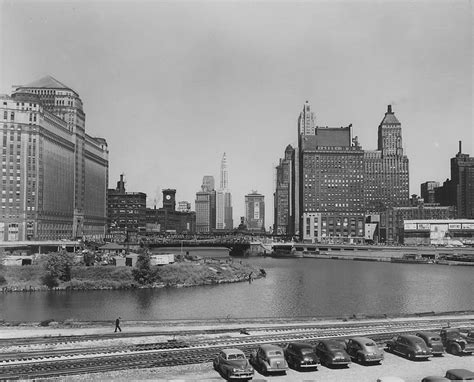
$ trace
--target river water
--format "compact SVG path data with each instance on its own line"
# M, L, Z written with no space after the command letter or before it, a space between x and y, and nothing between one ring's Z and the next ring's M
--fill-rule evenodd
M437 311L474 310L474 267L421 264L396 264L379 262L350 261L315 259L293 259L251 258L242 259L266 270L268 277L251 282L187 288L148 289L121 291L88 291L13 293L0 294L0 319L11 321L38 321L46 319L110 320L120 315L125 320L190 319L223 318L341 316L356 314L393 314Z

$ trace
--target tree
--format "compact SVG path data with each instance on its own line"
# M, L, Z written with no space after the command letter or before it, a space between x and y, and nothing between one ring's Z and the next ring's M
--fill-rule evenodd
M140 284L147 284L151 282L152 275L151 266L150 254L145 251L139 254L137 259L136 268L132 269L132 274L135 280Z
M48 254L45 266L47 272L54 278L64 281L71 281L71 269L74 263L74 255L65 251L61 251L63 252L59 252Z

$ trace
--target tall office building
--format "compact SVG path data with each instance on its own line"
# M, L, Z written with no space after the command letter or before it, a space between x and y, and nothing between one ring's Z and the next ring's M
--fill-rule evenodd
M380 213L391 207L407 206L409 202L409 171L408 167L409 163L407 156L403 154L401 125L392 110L391 105L388 105L387 111L378 128L378 150L366 151L364 155L365 166L364 177L365 183L364 187L365 203L366 212L371 213Z
M232 205L231 194L228 188L228 179L227 160L225 152L221 161L220 172L220 187L216 194L216 230L233 230Z
M245 196L245 224L248 231L253 232L258 232L265 233L265 210L264 195L260 194L256 191L255 191Z
M216 192L214 189L214 176L204 176L201 191L196 193L195 207L196 215L196 233L209 233L216 229Z
M293 236L295 234L294 221L295 218L294 213L295 197L294 193L295 171L295 151L291 145L288 145L285 150L284 158L281 158L279 164L276 168L276 181L274 197L274 225L273 229L275 234L282 235L289 235Z
M438 202L444 206L455 206L457 210L457 217L470 219L474 218L474 157L470 158L469 154L462 153L462 144L459 140L459 150L455 157L451 159L451 180L447 179L443 184L443 186L436 189L435 194L436 202Z
M104 236L106 229L106 197L108 178L108 149L105 139L92 137L85 133L85 115L80 97L75 91L50 76L24 86L16 86L12 96L1 96L1 108L0 115L3 119L1 126L3 139L2 160L2 175L0 225L0 240L35 240Z
M409 200L408 175L408 158L403 154L401 130L401 125L389 105L384 117L378 128L378 150L363 151L356 137L352 137L352 125L340 127L321 127L317 126L315 117L307 101L298 119L298 147L293 159L290 151L285 152L285 158L277 168L277 182L275 194L275 228L283 233L284 229L277 221L285 222L284 216L290 215L289 224L293 224L293 232L303 240L312 241L332 241L363 240L365 214L381 213L391 207L407 206ZM284 184L289 180L288 172L292 172L291 187ZM385 238L394 232L384 232ZM294 194L294 199L287 194Z

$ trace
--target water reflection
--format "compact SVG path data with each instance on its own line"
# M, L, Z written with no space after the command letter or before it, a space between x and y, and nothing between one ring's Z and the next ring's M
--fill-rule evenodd
M268 317L335 316L358 314L385 314L474 309L474 280L471 267L453 267L430 265L418 265L352 261L301 259L278 259L267 258L246 260L267 271L267 277L253 282L191 288L118 291L98 291L14 293L0 295L0 320L37 321L52 318L59 320L71 318L86 320L111 320L120 315L126 320L182 319Z

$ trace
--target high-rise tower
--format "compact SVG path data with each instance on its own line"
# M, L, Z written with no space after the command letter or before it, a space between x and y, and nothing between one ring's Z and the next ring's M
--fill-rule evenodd
M11 97L2 97L3 135L4 139L2 168L16 169L20 174L10 173L8 181L4 178L4 184L8 185L6 192L14 193L16 197L6 199L5 212L2 216L4 233L0 223L0 241L2 236L9 240L74 238L88 236L104 236L106 227L106 198L108 179L108 149L105 139L92 137L85 133L85 115L79 94L50 75L24 86L17 86ZM6 141L10 142L7 148Z
M220 171L220 188L216 194L216 229L221 230L229 230L233 229L232 206L231 194L228 189L228 181L227 158L224 152L221 162Z

